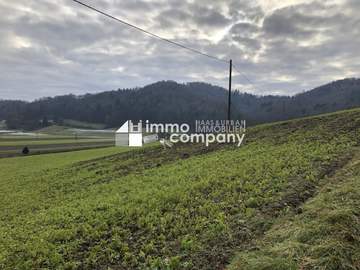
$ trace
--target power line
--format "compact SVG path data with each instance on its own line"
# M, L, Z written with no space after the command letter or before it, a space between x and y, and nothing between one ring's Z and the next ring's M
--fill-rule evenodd
M72 1L100 14L122 24L148 35L159 40L163 41L181 48L193 53L224 63L229 63L229 61L203 52L199 50L192 48L171 40L160 36L144 29L128 22L111 15L92 6L84 3L78 0L72 0ZM254 83L242 72L241 72L233 65L230 59L230 67L232 67L241 75L256 89L261 92L265 92L260 89L256 87ZM230 68L229 87L229 95L231 98L231 70ZM230 105L231 101L229 99L229 111L230 109Z
M94 7L77 0L71 0L85 7L103 15L111 19L130 27L142 32L148 35L163 41L179 47L181 48L192 52L221 62L225 62L228 63L228 61L220 58L200 51L196 49L191 48L184 45L168 39L160 36L156 34L150 32L144 29L127 22L123 20L113 16L109 14Z
M260 88L259 88L255 86L256 84L250 80L250 78L244 73L237 69L237 68L234 64L233 66L234 70L244 78L245 78L246 81L254 87L254 88L260 92L266 92Z

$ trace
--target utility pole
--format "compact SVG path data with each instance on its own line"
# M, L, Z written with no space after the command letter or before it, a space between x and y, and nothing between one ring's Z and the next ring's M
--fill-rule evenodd
M228 105L227 120L231 120L231 96L232 80L232 61L230 58L229 67L229 82L228 99Z

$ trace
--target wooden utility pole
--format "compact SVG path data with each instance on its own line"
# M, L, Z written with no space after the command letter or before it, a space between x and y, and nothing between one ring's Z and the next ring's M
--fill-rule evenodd
M230 58L229 67L229 82L228 99L228 105L227 120L231 120L231 96L232 80L232 61Z

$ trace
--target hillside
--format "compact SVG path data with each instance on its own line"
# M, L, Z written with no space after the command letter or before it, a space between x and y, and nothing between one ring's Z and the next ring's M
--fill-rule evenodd
M10 128L17 128L34 129L39 128L40 121L47 122L51 119L61 126L68 119L84 122L101 124L107 127L117 127L127 120L147 119L156 122L184 122L191 123L199 119L226 119L227 101L227 91L219 87L203 83L196 83L180 84L169 81L164 81L136 89L125 89L81 96L68 95L51 98L46 98L29 103L18 101L0 101L0 119L6 119ZM328 84L292 97L278 96L257 96L238 92L234 92L233 98L232 119L247 119L249 125L254 124L284 120L347 109L360 106L360 79L346 79Z
M360 210L360 149L357 149L351 160L342 168L338 170L324 180L323 186L314 198L305 203L299 210L299 214L290 213L275 223L270 230L266 232L265 236L255 240L250 250L246 248L238 254L228 270L263 269L282 269L286 270L297 269L360 269L360 220L359 216Z
M117 148L72 154L56 154L1 160L0 233L0 269L223 269L231 263L232 270L248 265L247 269L310 269L314 266L324 269L356 269L359 265L358 215L359 211L358 187L359 179L357 168L359 155L360 109L253 127L248 130L245 144L240 148L230 145L214 145L208 148L197 145L178 145L170 150L164 150L156 145L136 150ZM297 239L293 232L303 228L310 228ZM261 268L253 264L256 256L261 256ZM324 228L329 232L339 232L332 235L326 234ZM325 213L317 216L318 209ZM334 201L328 200L334 195Z

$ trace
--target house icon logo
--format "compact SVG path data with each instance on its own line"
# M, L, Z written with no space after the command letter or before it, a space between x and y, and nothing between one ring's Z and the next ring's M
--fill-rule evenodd
M143 146L143 138L142 125L142 121L140 121L136 124L134 124L131 120L127 120L116 132L115 139L115 145L118 146L122 146L139 147Z
M158 141L165 148L172 148L174 144L179 142L184 143L203 143L207 146L212 143L237 143L238 148L242 143L245 135L246 125L245 120L237 120L229 123L225 120L219 123L215 121L215 124L209 120L196 121L196 133L190 133L190 125L185 123L180 124L176 123L152 123L148 120L135 122L128 120L116 131L115 138L115 146L141 147L145 144L154 143Z

